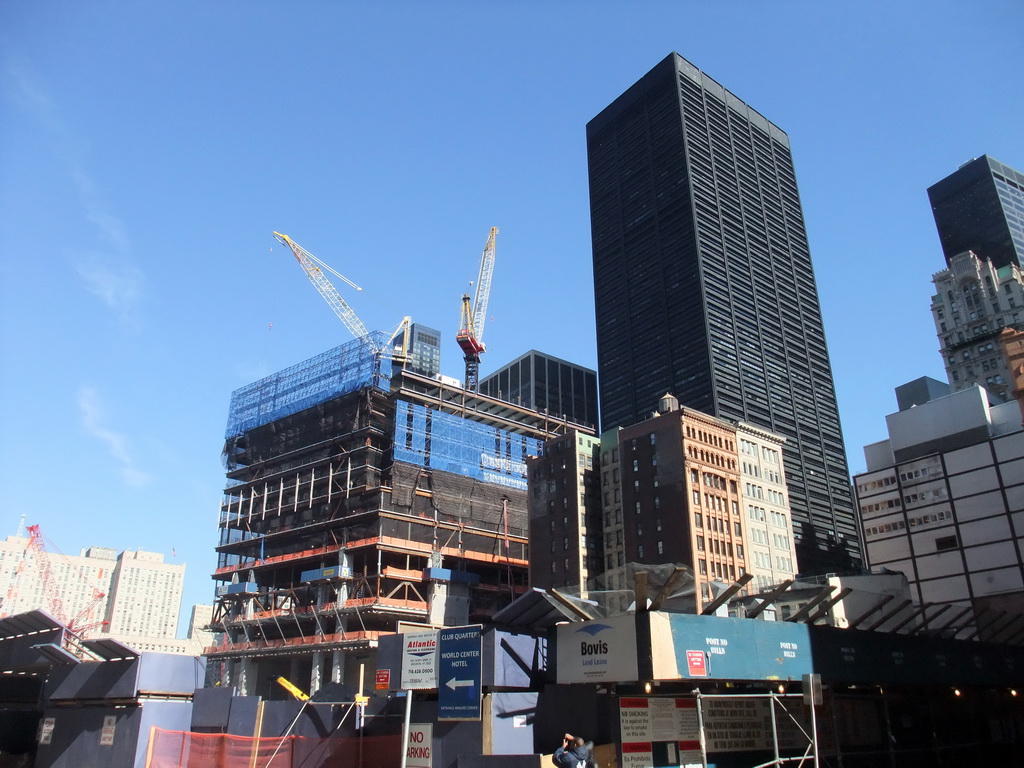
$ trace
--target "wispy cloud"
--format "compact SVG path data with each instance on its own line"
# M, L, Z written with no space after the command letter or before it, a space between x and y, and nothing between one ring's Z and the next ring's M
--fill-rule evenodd
M82 279L87 290L112 310L121 324L129 331L136 331L141 327L137 310L144 296L144 274L131 257L132 250L127 227L122 219L110 210L96 181L86 170L81 160L84 155L81 136L61 117L59 105L29 67L16 65L7 66L7 73L22 103L45 128L55 141L55 154L64 160L72 182L79 195L85 218L94 226L97 242L96 247L77 257L76 271Z
M71 173L85 207L88 220L95 225L101 238L109 244L119 254L126 255L130 249L130 245L125 226L121 220L106 210L96 184L94 180L79 167L73 167Z
M52 110L53 103L49 96L36 82L30 71L14 63L8 65L8 73L21 96L30 103L38 110L48 112Z
M133 263L123 258L93 254L80 260L76 268L88 291L98 298L114 312L119 321L126 329L135 331L139 329L138 308L143 291L144 275Z
M138 467L132 454L130 439L127 436L106 426L106 415L101 405L99 395L93 387L83 386L78 391L77 401L83 426L88 433L105 444L109 453L119 465L122 478L127 485L138 487L148 484L151 479L151 475Z

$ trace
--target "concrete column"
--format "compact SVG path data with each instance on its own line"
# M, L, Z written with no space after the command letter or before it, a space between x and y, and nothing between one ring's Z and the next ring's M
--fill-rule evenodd
M320 651L316 651L312 655L311 674L309 688L309 695L312 696L321 688L323 682L324 660L324 652Z
M344 682L345 664L345 653L339 649L332 652L330 676L331 682L340 683Z
M247 657L242 659L238 662L237 671L237 679L236 684L239 695L255 695L256 667L254 659Z

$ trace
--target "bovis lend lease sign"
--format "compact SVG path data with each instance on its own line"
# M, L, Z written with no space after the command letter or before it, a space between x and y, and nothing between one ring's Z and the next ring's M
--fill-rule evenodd
M564 683L634 681L638 679L636 627L634 615L626 615L605 619L579 623L562 624L557 627L557 683Z

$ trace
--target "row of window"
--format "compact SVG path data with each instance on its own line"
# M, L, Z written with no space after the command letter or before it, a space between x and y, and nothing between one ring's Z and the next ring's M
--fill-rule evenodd
M733 442L729 439L700 430L688 425L686 428L686 436L692 439L695 439L710 445L729 451L735 450ZM651 443L654 444L654 436L652 432L651 437Z
M885 476L873 480L860 483L857 486L858 491L863 492L874 490L881 488L885 488L896 484L896 478L893 476Z
M774 568L776 570L788 573L792 573L792 558L788 556L777 556L774 560L774 567L772 558L769 554L757 551L754 551L753 556L755 566L768 569Z
M721 533L729 533L729 522L710 515L707 516L707 526L709 530ZM699 512L694 512L694 523L697 528L704 528L704 516ZM742 536L742 529L740 523L734 521L733 529L736 536Z
M945 487L936 488L913 492L906 494L903 498L905 505L922 503L926 503L943 500L947 498L947 493Z
M899 497L868 504L864 504L860 507L862 514L866 514L873 513L889 509L899 508L901 504Z
M708 543L710 550L715 554L723 556L734 557L734 547L732 542L724 542L714 538L710 538ZM705 540L703 536L696 536L696 547L698 551L705 552ZM738 559L744 559L744 555L743 544L735 544L735 557Z
M727 458L713 452L697 448L689 444L687 447L687 455L692 459L697 460L705 464L710 464L728 469L735 470L737 463L735 459Z
M711 494L704 493L703 498L703 507L709 511L714 511L725 512L731 509L732 514L737 515L739 514L738 502L734 500L731 503L721 497ZM692 501L694 507L701 507L701 493L697 490L692 490Z
M918 527L944 521L951 520L953 516L951 511L945 510L943 511L909 518L907 521L899 520L866 528L865 533L866 537L872 537L905 530L909 527Z
M941 474L939 468L927 466L899 473L899 479L902 481L910 481L929 477L930 474Z
M779 464L779 452L766 446L760 446L760 456L764 461L774 464ZM747 440L740 439L740 452L746 455L757 457L759 454L758 445Z

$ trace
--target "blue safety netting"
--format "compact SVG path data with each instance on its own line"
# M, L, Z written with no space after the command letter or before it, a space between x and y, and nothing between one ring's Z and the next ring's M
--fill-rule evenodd
M374 353L369 339L356 339L234 391L231 397L226 433L227 438L242 434L248 430L311 407L334 397L354 391L369 385L380 386L380 380L391 378L391 361ZM370 332L377 347L383 347L387 336L380 332Z
M525 459L529 456L539 455L542 443L537 439L434 410L420 405L399 401L396 406L394 445L395 460L475 478L485 482L526 490L527 486Z

